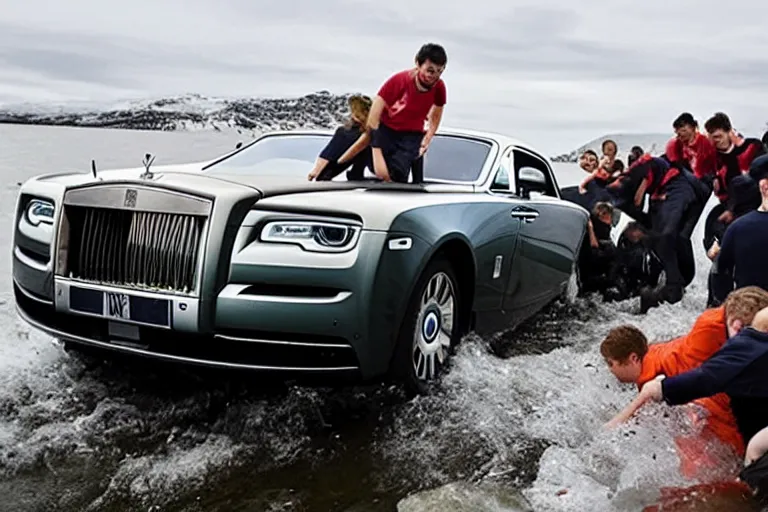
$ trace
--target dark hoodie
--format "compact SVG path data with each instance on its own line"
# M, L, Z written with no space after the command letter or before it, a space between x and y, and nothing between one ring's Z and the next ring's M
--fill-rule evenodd
M747 327L726 342L721 349L699 367L676 376L666 378L662 382L663 399L670 405L679 405L723 392L727 394L731 400L731 406L741 433L746 444L760 430L768 425L768 345L768 334Z

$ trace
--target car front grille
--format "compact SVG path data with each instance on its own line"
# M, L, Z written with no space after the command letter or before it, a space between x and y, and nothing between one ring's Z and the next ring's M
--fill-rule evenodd
M192 294L196 290L201 245L206 217L198 215L140 211L79 206L67 206L67 215L69 226L69 243L67 261L68 277L99 284L148 290Z

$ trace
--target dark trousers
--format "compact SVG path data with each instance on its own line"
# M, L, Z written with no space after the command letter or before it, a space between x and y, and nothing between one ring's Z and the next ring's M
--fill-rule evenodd
M380 122L379 128L373 132L371 147L381 149L391 180L395 182L407 183L412 166L419 157L419 150L425 133L410 131L396 131Z
M652 200L650 210L652 227L659 237L656 253L663 264L666 274L667 286L683 288L691 281L687 278L692 269L695 274L695 262L690 238L703 210L703 205L698 194L686 177L681 175L672 179L664 188L665 199Z

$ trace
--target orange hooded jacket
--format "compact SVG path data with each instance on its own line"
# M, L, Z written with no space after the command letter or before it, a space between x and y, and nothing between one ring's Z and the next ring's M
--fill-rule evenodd
M669 377L683 373L699 366L721 348L728 338L724 306L705 310L698 318L689 333L667 342L649 345L648 353L643 357L641 374L637 383L640 388L647 382L662 374ZM734 449L739 456L744 456L745 445L730 407L730 400L723 392L711 397L699 399L694 402L707 410L708 414L704 420L702 436L695 438L679 437L676 442L681 453L682 471L687 477L696 474L697 465L701 470L718 462L704 459L707 436L713 435Z

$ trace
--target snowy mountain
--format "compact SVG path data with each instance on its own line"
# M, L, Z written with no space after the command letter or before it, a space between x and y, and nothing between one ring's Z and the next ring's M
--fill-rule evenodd
M180 130L231 130L256 133L272 130L285 130L301 128L332 128L343 122L347 115L347 94L332 94L326 90L295 98L235 98L209 97L193 94L157 99L128 101L110 104L86 103L71 103L64 105L19 104L15 105L0 105L0 123L28 124L171 131ZM589 147L601 155L601 143L610 138L618 144L620 158L625 161L629 150L636 145L653 154L661 154L672 133L616 133L599 137L568 153L553 157L553 162L576 162L579 154Z
M173 131L178 130L234 129L260 132L279 129L314 128L334 127L344 120L347 114L347 95L336 95L324 91L296 98L215 98L192 94L175 97L150 100L129 101L118 104L101 104L89 103L58 105L21 104L0 106L0 123L30 124Z
M639 133L635 134L625 133L614 133L605 135L595 139L568 153L553 157L551 160L555 162L577 162L579 154L588 149L594 150L598 155L602 154L601 146L604 141L609 139L615 141L618 147L618 155L620 159L626 162L627 156L632 147L639 146L646 152L656 155L661 154L665 149L666 144L673 134L669 133Z

